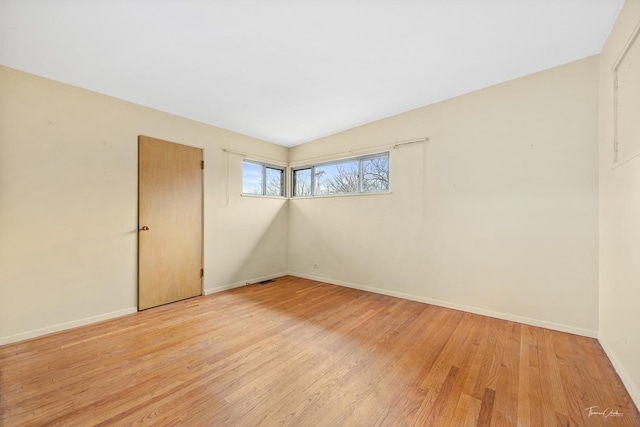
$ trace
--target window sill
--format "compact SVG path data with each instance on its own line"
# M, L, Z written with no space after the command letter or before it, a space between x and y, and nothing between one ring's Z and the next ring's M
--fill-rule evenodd
M351 197L370 196L374 196L391 195L392 193L390 190L385 192L379 192L357 193L352 193L334 194L311 196L299 196L291 197L290 200L311 199L330 198Z
M265 195L253 194L241 193L240 196L243 197L253 198L264 199L272 199L283 200L287 200L287 198L282 196L273 196Z

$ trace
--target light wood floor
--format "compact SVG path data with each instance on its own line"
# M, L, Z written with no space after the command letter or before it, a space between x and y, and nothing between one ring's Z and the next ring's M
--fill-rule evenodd
M0 348L0 425L126 425L130 424L208 426L430 426L496 425L549 426L640 426L640 416L596 340L433 306L287 276L265 285L255 285L171 304L124 317Z

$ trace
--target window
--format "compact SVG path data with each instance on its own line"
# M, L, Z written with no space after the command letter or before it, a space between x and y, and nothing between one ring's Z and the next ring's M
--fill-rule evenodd
M330 195L361 193L386 192L389 188L389 152L320 164L293 168L292 173L293 192L292 196L296 197Z
M285 168L283 167L245 160L243 163L243 194L283 197L285 196Z

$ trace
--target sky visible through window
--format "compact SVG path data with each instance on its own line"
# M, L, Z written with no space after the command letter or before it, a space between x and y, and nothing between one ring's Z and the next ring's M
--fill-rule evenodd
M243 193L248 194L262 194L262 165L248 162L243 162Z

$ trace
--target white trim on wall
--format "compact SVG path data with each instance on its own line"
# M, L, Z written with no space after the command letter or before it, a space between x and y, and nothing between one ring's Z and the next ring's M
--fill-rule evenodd
M437 300L413 295L396 292L315 276L293 272L281 272L221 286L205 289L203 295L208 295L260 282L266 280L270 280L289 275L336 285L405 299L491 317L515 322L598 339L598 331L591 330L560 324L504 313ZM20 334L4 337L0 337L0 346L44 335L119 317L137 312L136 307L126 309L39 329L25 332ZM616 369L622 377L629 375L623 374L622 365L617 360L614 354L604 342L600 340ZM637 401L638 393L635 389L634 401ZM628 384L632 384L628 379Z
M634 383L631 377L625 369L623 364L620 361L614 352L613 349L603 337L599 335L598 339L599 343L610 360L616 372L620 378L628 392L636 407L640 408L640 392Z
M397 292L376 288L320 277L300 273L290 272L290 275L331 284L362 290L379 294L391 296L438 306L490 317L549 329L592 338L598 338L598 331L550 322L499 312L458 304Z
M74 328L88 325L115 318L120 317L138 312L137 307L130 307L130 308L119 310L112 312L51 326L39 329L33 330L10 336L0 337L0 346L30 339ZM258 283L265 280L269 280L284 276L289 273L284 272L264 276L213 288L205 289L202 295L207 295L251 284Z
M282 272L242 281L236 282L231 284L205 289L204 295L209 295L215 293L240 287L261 282L266 280L270 280L274 279L288 275L288 272Z
M130 308L119 310L112 312L64 323L43 328L29 331L14 335L4 337L0 337L0 345L8 344L29 339L70 329L95 323L131 314L138 312L137 307L130 307Z

